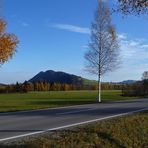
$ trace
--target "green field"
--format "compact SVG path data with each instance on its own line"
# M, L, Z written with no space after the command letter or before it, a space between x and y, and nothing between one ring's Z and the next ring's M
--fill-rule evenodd
M13 143L9 143L9 145L0 145L0 147L5 148L147 148L148 146L148 112L141 112L143 113L138 113L131 115L130 115L123 117L119 117L114 119L106 120L98 122L69 129L55 132L53 133L45 133L45 134L20 140Z
M0 94L0 112L15 111L22 110L35 109L52 107L56 107L70 105L82 104L91 103L95 103L97 98L97 91L54 91L50 92L32 92L24 94L16 93L18 94ZM125 97L121 96L121 91L119 90L112 90L110 91L102 91L102 99L103 101L116 100L131 99L134 97Z

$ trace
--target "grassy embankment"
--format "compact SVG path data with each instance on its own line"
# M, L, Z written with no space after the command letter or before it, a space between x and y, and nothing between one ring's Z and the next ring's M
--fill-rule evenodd
M22 141L5 146L0 145L0 147L5 148L10 148L8 147L15 148L68 148L147 148L148 146L148 112L142 112L144 113L139 113L123 117L112 119L91 124L74 128L67 130L58 131L53 133L48 133L44 134L41 136L29 138Z
M56 91L52 92L32 92L24 94L0 94L0 112L15 111L21 110L36 109L42 108L55 107L80 104L92 103L96 102L97 95L97 91L62 91L54 92ZM110 91L102 91L102 99L103 101L114 100L118 100L131 99L134 97L125 97L121 96L121 91L119 90L114 90Z

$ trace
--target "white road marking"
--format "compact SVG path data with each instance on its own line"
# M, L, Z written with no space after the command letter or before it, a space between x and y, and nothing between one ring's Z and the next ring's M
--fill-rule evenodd
M30 136L43 133L51 131L58 130L62 129L76 126L90 123L99 121L107 119L109 119L117 117L131 114L139 112L148 110L148 108L144 108L144 109L137 110L128 112L127 113L123 113L119 114L106 117L100 118L95 119L82 122L72 124L58 127L54 128L47 129L42 131L34 132L26 134L18 135L19 136L14 136L6 138L0 139L0 143L1 142L14 139L20 138L28 136Z
M97 110L95 109L91 109L93 108L89 109L78 110L66 112L60 113L55 114L57 115L61 115L72 114L77 113L84 112L92 110Z

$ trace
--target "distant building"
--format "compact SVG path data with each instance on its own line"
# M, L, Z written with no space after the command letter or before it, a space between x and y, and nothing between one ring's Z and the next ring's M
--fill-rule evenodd
M142 80L148 80L148 71L145 71L142 76Z

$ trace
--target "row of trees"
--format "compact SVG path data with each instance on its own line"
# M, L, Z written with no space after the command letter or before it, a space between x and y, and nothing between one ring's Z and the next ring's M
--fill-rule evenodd
M98 86L97 84L95 85L81 85L67 84L51 83L44 82L40 82L32 83L26 81L23 83L18 83L18 82L15 84L3 86L0 87L0 93L17 93L15 92L25 93L31 91L61 91L78 90L98 90ZM122 89L122 85L113 83L102 83L101 87L102 87L103 90L120 90Z
M123 97L124 96L148 96L148 80L144 80L137 82L133 84L127 85L124 86L122 90Z

